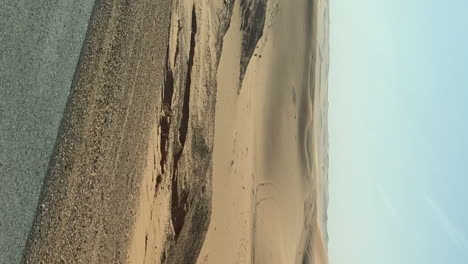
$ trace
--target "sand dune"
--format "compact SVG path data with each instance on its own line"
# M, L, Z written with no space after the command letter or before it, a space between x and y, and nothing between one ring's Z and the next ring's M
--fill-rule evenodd
M316 27L326 27L327 2L318 2L313 6L307 1L296 1L294 5L281 1L257 1L257 5L265 5L261 34L245 24L255 20L245 15L255 3L243 1L235 1L232 11L222 11L225 6L211 2L199 1L191 10L192 3L176 2L175 6L187 13L197 17L197 45L205 39L209 45L200 44L194 55L196 62L202 52L210 54L203 63L194 65L193 88L204 83L204 76L216 73L216 88L216 105L212 154L212 175L204 178L213 182L204 190L211 190L209 220L209 226L199 225L198 233L191 231L189 240L193 243L203 242L200 249L183 247L186 252L194 250L190 256L198 256L197 263L328 263L327 252L326 219L328 148L326 125L327 111L326 74L328 70L327 56L317 63L318 52L327 55L327 37L324 30ZM186 242L174 237L175 227L170 218L171 195L170 182L159 190L153 191L153 180L147 183L153 206L150 210L142 193L139 221L147 221L143 224L137 223L134 251L130 258L135 263L181 263L167 256L182 254L173 249ZM224 36L221 50L211 48L219 44L217 37L221 34L216 26L229 19L229 28ZM173 17L172 24L184 29L187 22L179 17L176 22ZM199 97L193 97L190 106L197 109ZM150 165L153 179L161 170ZM179 43L179 39L185 39L179 35L178 40L171 36L171 43ZM219 67L212 72L207 62ZM150 146L157 153L161 146ZM141 231L140 226L146 226L146 235ZM193 209L193 205L187 205L187 212ZM146 252L142 258L141 250L144 246ZM211 56L221 59L210 62ZM183 225L192 225L186 219Z

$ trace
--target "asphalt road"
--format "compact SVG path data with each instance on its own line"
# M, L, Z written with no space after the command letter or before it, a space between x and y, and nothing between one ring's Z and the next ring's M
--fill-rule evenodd
M127 255L135 214L147 152L150 129L156 125L156 114L160 105L169 35L169 29L172 0L110 0L98 2L95 6L64 114L39 202L39 209L24 256L25 263L127 263Z
M71 0L0 0L0 171L0 264L10 264L19 263L24 246L32 224L42 183L57 134L86 32L94 1L90 0L75 1Z

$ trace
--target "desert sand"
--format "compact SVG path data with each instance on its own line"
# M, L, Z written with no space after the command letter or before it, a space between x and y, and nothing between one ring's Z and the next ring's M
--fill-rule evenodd
M328 263L327 256L326 210L328 199L327 179L328 160L327 113L328 35L328 6L326 1L315 2L314 7L307 1L297 1L293 4L283 1L256 2L264 5L262 33L245 31L257 29L241 26L246 20L242 13L255 1L236 1L232 8L232 15L219 54L219 27L231 11L220 11L230 7L202 0L193 4L189 1L176 1L175 8L179 8L177 22L172 18L171 44L189 38L190 33L183 33L190 25L184 17L192 11L191 18L196 17L197 24L195 60L191 89L200 89L204 83L214 83L212 65L216 66L216 102L212 151L211 176L206 178L206 190L210 190L210 198L201 198L199 193L186 207L187 213L193 208L193 204L211 198L209 225L198 225L198 232L188 232L188 242L203 246L188 248L185 241L186 237L179 238L171 215L171 182L163 180L158 184L158 175L164 175L163 168L152 160L160 160L160 145L162 133L156 128L149 152L155 154L148 156L148 166L141 194L134 239L129 259L130 263L196 263L227 263ZM202 97L190 97L190 106L197 112L188 117L193 124L202 119L206 128L213 125L206 116L199 116L198 109ZM179 243L184 244L185 253L191 249L190 258L179 259L182 253L175 253ZM179 235L189 230L190 220L185 221ZM179 33L174 38L175 24ZM245 47L253 42L253 48ZM193 192L193 187L184 187ZM196 163L196 158L188 163ZM183 149L189 151L189 145ZM172 102L180 100L176 97Z
M27 263L130 263L327 263L328 146L327 119L328 35L328 1L246 0L175 0L146 3L117 1L97 7L94 14L88 43L76 74L76 81L46 182L34 227L25 257ZM142 52L132 56L134 50Z

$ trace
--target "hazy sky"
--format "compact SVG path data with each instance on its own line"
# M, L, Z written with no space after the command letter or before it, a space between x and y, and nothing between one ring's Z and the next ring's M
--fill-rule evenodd
M330 109L330 164L329 251L331 264L436 264L468 263L468 18L468 0L330 0L331 35L331 60L329 93Z

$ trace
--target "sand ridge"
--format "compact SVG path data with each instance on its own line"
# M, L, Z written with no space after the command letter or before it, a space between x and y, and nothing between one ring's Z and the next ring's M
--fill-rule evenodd
M210 221L211 212L212 174L212 157L214 133L214 117L216 94L216 71L221 49L222 38L229 25L233 5L228 2L214 4L209 1L174 1L166 70L165 85L162 95L162 103L158 117L159 121L152 135L155 145L150 144L149 148L154 152L154 157L148 157L155 165L149 164L144 175L144 182L141 188L148 191L150 199L146 199L144 192L140 196L140 202L129 259L129 263L190 263L196 259L202 246ZM157 241L148 241L152 237L157 237ZM158 188L150 187L155 181Z

